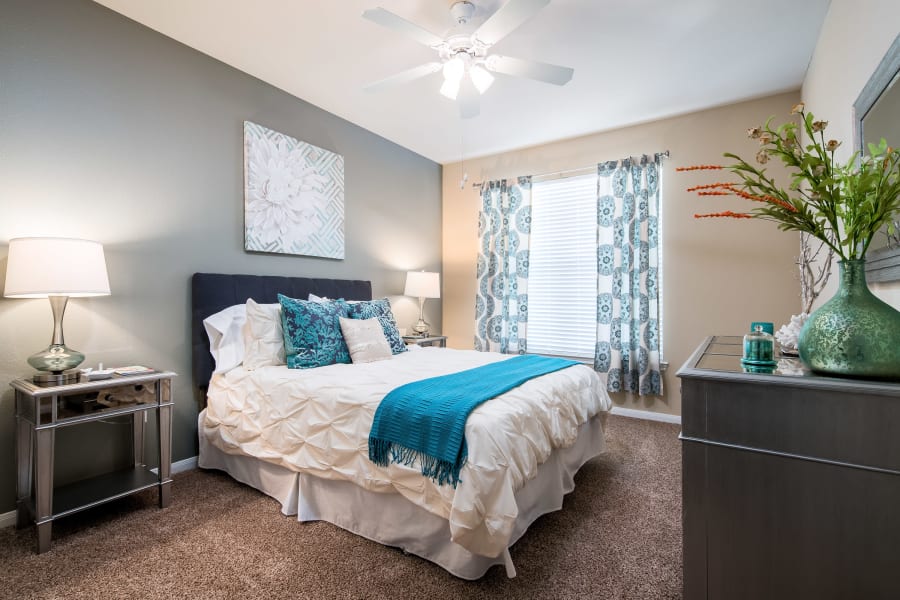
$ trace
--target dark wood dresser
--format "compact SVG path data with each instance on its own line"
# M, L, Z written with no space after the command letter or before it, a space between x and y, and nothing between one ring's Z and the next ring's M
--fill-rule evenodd
M682 394L684 599L700 599L900 599L900 384L833 378L810 374L797 359L783 359L772 373L748 373L741 370L741 336L713 336L704 341L680 371Z

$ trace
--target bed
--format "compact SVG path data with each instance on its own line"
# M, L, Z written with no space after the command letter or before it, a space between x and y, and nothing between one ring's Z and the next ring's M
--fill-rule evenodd
M507 360L509 356L441 348L415 348L378 363L336 364L307 370L268 365L251 371L240 366L212 376L213 362L202 319L249 298L262 303L276 302L278 293L305 299L309 294L363 301L371 299L371 283L364 281L241 275L195 274L192 281L193 352L195 384L206 390L207 406L199 416L200 467L220 470L278 500L284 513L302 521L323 520L362 536L430 560L459 578L478 579L493 565L504 565L510 577L516 574L508 549L541 514L561 509L563 496L574 488L574 475L586 461L604 451L603 427L611 403L593 370L579 365L538 377L477 407L466 422L465 435L469 453L457 486L441 485L422 475L418 468L395 463L382 468L368 460L367 434L380 399L395 387L420 379L452 373L485 364Z

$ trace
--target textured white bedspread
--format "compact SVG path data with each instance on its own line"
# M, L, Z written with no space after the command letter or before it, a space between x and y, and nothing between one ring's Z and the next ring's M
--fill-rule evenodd
M447 374L510 358L506 355L439 348L417 348L384 361L362 364L340 364L306 370L292 370L282 366L247 371L240 367L213 377L209 389L205 424L200 433L223 452L248 455L298 471L329 479L348 480L374 492L398 493L427 510L449 520L452 540L474 553L495 558L507 547L518 511L514 495L535 473L553 449L574 444L579 426L612 406L596 372L581 365L538 377L474 409L466 424L468 455L458 486L440 485L422 476L417 466L410 467L394 464L382 469L368 460L368 436L376 409L384 396L392 389L415 380Z

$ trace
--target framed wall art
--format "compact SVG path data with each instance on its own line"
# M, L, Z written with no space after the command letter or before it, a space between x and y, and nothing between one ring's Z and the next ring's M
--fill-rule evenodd
M344 259L344 161L341 155L315 146L249 121L244 121L244 175L245 247L246 251L300 255L340 259Z

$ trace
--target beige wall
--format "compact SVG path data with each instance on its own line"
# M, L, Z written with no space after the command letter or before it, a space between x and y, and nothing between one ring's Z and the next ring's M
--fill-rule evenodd
M675 173L676 166L722 162L724 150L751 157L758 145L746 137L746 128L763 123L771 114L784 121L800 95L793 92L640 125L491 156L464 162L470 183L462 191L459 186L462 171L460 163L443 166L443 325L450 347L472 348L474 332L475 269L479 196L470 182L523 175L547 173L588 166L602 161L666 150L672 152L663 171L662 219L663 223L663 352L670 366L665 378L664 397L618 397L613 400L621 406L680 414L679 384L675 374L705 336L713 334L742 334L754 319L783 323L799 310L799 284L795 276L794 258L798 248L798 236L778 231L773 224L761 221L695 220L693 213L745 208L744 201L733 198L698 198L684 191L689 185L714 181L724 176L707 173ZM770 172L784 174L778 164Z
M867 0L862 3L857 0L832 0L802 88L802 97L808 108L818 117L829 121L828 133L830 138L844 140L844 145L839 149L841 161L848 159L853 150L854 122L853 105L869 78L900 31L900 3L896 0ZM872 286L874 292L894 307L900 309L900 281L892 283ZM823 302L830 298L836 289L836 279L834 275L820 298ZM887 140L894 145L900 144L900 140Z

